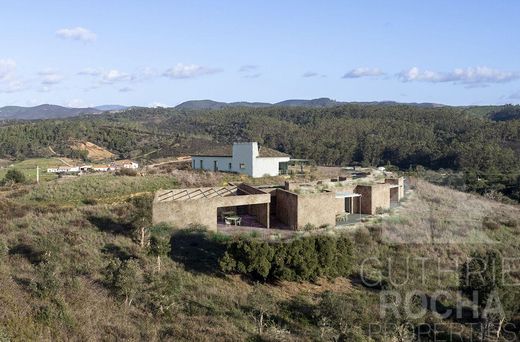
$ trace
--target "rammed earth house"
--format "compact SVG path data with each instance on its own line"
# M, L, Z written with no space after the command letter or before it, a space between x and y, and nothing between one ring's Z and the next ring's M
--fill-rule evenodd
M153 224L167 223L179 228L184 228L192 224L201 224L214 231L224 226L233 224L255 228L272 228L298 230L310 225L317 227L341 225L348 221L348 217L358 218L363 215L372 215L396 205L404 197L404 178L389 178L370 184L356 184L350 180L320 181L309 183L296 183L288 182L279 186L254 186L243 184L206 188L188 188L157 191L153 204Z
M192 155L192 168L213 171L233 172L245 174L255 178L266 176L275 176L280 174L280 168L283 168L290 159L290 155L265 147L259 147L257 142L248 142L244 143L235 143L231 146L226 146L214 149L198 154Z

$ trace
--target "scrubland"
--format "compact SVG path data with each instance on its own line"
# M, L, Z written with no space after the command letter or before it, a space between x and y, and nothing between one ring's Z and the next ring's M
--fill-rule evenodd
M459 302L456 292L458 284L457 267L473 250L493 248L510 257L518 257L520 208L418 181L400 207L342 231L348 235L352 243L353 270L349 276L332 279L320 278L313 282L273 282L259 283L249 278L221 272L218 259L224 254L227 237L217 234L208 234L196 229L173 233L170 249L162 259L160 271L149 248L140 246L136 216L142 214L127 198L148 195L159 188L182 186L217 185L234 180L222 175L176 171L173 175L150 175L138 177L99 175L6 189L0 195L0 340L187 340L191 341L242 340L288 341L331 340L339 336L350 341L384 341L384 336L366 337L371 323L389 322L390 318L380 318L380 290L387 287L420 291L430 295L439 290L447 291L441 303L450 308ZM459 327L459 334L467 337L473 333L467 322L446 319ZM425 322L444 322L429 310L426 315L413 323L417 326ZM388 337L394 338L399 332L391 330ZM374 285L367 284L367 279L373 280Z

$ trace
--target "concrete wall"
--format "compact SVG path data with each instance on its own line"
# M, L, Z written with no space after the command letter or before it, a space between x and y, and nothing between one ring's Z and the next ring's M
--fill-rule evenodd
M279 162L287 162L291 159L288 157L262 157L254 159L254 164L253 173L252 177L262 177L266 175L271 176L275 176L279 175Z
M337 200L335 197L335 192L322 192L320 193L316 193L300 195L298 197L298 230L309 224L318 227L325 225L336 226L336 218Z
M386 209L390 208L390 185L382 183L376 183L378 184L366 185L360 185L356 186L355 192L362 195L361 204L361 214L376 214L377 208Z
M297 230L298 228L298 195L294 193L285 190L279 189L275 189L276 201L276 217L282 222L288 225L290 229Z
M398 185L398 196L397 201L400 201L404 196L404 177L400 177L398 178L389 178L385 179L385 183L387 184Z
M255 216L258 222L264 226L264 227L269 228L270 226L270 203L265 204L259 204L249 205L247 209L248 214ZM271 194L255 187L243 183L238 185L237 189L239 193L250 195L268 195L271 200Z
M256 220L266 228L270 228L270 210L269 203L265 204L261 204L249 205L248 208L248 213L256 217Z
M191 224L201 224L207 226L209 230L217 231L217 208L243 206L258 205L262 204L267 208L270 202L270 194L260 194L236 196L217 197L208 199L204 198L191 200L177 201L159 201L156 193L156 199L154 200L152 212L153 216L153 224L163 223L167 223L181 229ZM257 214L268 215L268 209L254 209ZM268 223L269 218L263 217L258 217L258 221L263 224Z
M233 164L234 172L242 173L253 177L253 162L258 154L258 144L255 142L248 142L246 143L234 143L232 149L233 160ZM239 167L243 163L243 168Z

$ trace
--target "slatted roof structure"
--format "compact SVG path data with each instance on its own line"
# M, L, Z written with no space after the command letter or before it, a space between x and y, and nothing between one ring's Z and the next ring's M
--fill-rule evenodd
M200 199L208 199L218 197L237 196L237 185L228 185L230 186L218 187L190 188L179 189L165 190L159 191L156 196L155 200L159 202L176 201L186 201Z

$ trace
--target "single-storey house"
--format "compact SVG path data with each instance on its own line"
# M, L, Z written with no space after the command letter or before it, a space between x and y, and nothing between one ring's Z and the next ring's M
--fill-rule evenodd
M246 142L244 143L235 143L231 146L216 147L210 150L200 153L191 155L192 161L192 169L198 169L212 171L234 172L248 175L255 178L266 176L276 176L280 174L280 169L282 165L290 160L290 156L284 153L265 147L259 147L257 142Z
M299 230L308 225L317 227L326 226L336 226L341 218L350 215L372 215L396 205L404 196L404 178L389 179L371 184L357 184L348 180L342 181L335 180L332 186L321 181L302 184L286 182L283 186L257 187L245 184L208 188L191 188L156 191L153 203L153 224L166 223L182 229L192 224L201 224L216 232L219 225L228 223L224 217L229 212L235 221L243 219L247 226Z
M59 173L57 174L64 173L78 173L81 171L79 166L61 166L57 167L52 167L47 169L47 173Z

